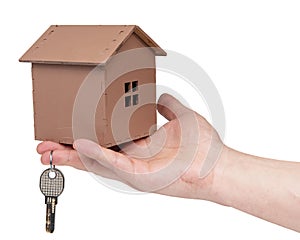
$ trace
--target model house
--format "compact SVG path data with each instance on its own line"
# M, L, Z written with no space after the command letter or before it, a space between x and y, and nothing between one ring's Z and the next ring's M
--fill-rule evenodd
M155 130L156 118L156 90L155 85L156 79L155 56L165 56L166 54L148 35L137 26L133 25L53 25L47 30L20 59L21 62L32 62L32 70L35 140L49 140L66 144L72 144L74 139L85 138L96 140L103 146L108 147L150 135Z

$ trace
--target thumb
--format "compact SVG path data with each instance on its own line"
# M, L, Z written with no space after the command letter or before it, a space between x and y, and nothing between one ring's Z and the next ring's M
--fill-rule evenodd
M168 120L172 120L178 118L182 115L186 113L191 112L192 110L186 107L178 100L172 96L168 94L162 94L159 99L157 104L157 108L158 112Z
M92 141L85 139L79 139L74 142L73 147L79 152L79 156L81 154L91 159L95 160L103 166L109 169L114 170L118 169L122 171L128 171L132 170L132 165L130 159L128 159L125 155L100 146L96 143Z

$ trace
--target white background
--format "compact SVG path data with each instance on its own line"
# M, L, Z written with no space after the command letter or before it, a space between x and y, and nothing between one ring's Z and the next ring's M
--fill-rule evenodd
M38 142L33 140L33 116L31 86L30 64L19 63L18 59L51 24L139 24L161 47L179 52L195 60L208 73L218 89L224 104L226 116L226 132L225 143L233 148L256 155L274 158L299 161L300 115L299 111L300 51L300 1L271 1L261 0L243 1L239 0L219 1L212 0L208 1L72 1L13 1L2 1L0 5L1 29L1 81L1 113L1 148L0 156L1 212L0 239L122 239L214 239L218 238L231 239L299 239L299 234L235 210L204 201L174 198L151 194L134 196L113 191L101 185L87 173L66 167L61 167L66 179L66 188L57 205L56 232L52 235L44 232L45 216L44 198L38 187L40 174L45 167L41 165L35 149ZM191 100L188 93L187 98L195 109L209 118L203 104ZM168 78L166 85L175 86L179 82ZM159 79L164 74L158 74ZM165 82L164 78L158 81Z

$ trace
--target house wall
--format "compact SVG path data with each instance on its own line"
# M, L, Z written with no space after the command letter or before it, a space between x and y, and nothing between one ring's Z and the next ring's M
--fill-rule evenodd
M117 143L121 143L147 136L155 130L156 120L156 107L155 103L156 99L156 90L155 81L156 83L155 56L151 49L145 49L145 44L137 35L133 34L118 51L121 53L109 60L106 66L106 100L105 102L107 127L104 136L105 141L107 146L114 145ZM125 94L124 87L124 83L131 83L134 81L138 81L138 90L135 92L131 91ZM131 106L125 108L125 99L127 96L131 96ZM138 94L138 104L133 106L133 95L135 95ZM132 53L126 51L128 50L137 48L143 48L144 49ZM97 113L96 119L100 119L99 112Z
M49 140L62 143L73 144L72 120L73 108L76 96L81 85L89 74L94 68L93 66L62 65L56 64L35 64L32 64L33 94L34 111L35 133L35 139L40 140ZM97 93L104 81L99 75L99 71L90 79L92 83L87 88L85 92L89 92L91 94L86 95L86 101L82 101L83 97L81 95L81 100L77 105L76 122L81 124L76 126L76 138L83 137L93 139L93 137L88 129L94 129L89 118L85 118L89 113L85 111L96 107L92 105L98 103L97 94L93 94L93 91ZM99 104L98 110L104 112L104 111L100 106L104 107L104 104Z
M102 145L107 147L132 140L147 136L155 130L156 118L156 107L155 103L156 97L155 74L155 56L152 50L145 49L145 45L141 39L133 33L126 42L117 50L121 53L109 60L107 64L102 68L95 71L95 66L87 66L56 64L46 64L32 63L34 115L35 129L35 139L40 140L48 140L68 144L72 144L74 139L85 138L97 141ZM138 90L135 92L131 91L127 93L124 92L124 83L138 81ZM144 48L139 54L128 54L128 49ZM131 96L131 106L125 108L125 97ZM138 95L138 104L133 106L133 95ZM103 93L102 97L98 93ZM142 69L135 69L142 67Z

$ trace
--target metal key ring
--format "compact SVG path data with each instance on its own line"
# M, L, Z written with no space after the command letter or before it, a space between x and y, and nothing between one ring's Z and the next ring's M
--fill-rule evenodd
M53 164L53 150L51 150L50 153L50 168L52 172L55 167Z

